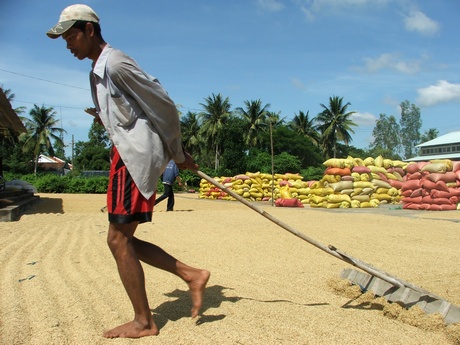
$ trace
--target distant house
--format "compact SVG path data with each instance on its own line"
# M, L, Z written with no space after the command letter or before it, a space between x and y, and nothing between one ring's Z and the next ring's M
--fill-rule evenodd
M412 158L406 159L406 161L428 161L437 159L441 159L460 160L460 131L454 131L424 143L420 144L416 146L420 149L420 155Z
M38 167L46 171L52 171L60 173L65 174L71 170L72 170L73 166L69 163L57 157L51 157L40 154L38 160Z

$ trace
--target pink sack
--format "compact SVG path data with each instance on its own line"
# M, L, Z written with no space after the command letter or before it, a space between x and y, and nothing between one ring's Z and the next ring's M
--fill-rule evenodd
M428 204L430 205L426 205L425 210L436 211L442 211L442 205L432 204Z
M453 162L453 167L452 171L455 172L460 171L460 161L453 161L452 164Z
M406 172L411 173L419 172L427 163L428 162L420 162L416 163L412 163L406 166Z
M432 173L425 176L425 178L433 182L444 181L445 183L454 182L458 179L457 174L453 172L447 172L445 173Z
M421 172L413 172L415 173L410 173L405 176L406 180L418 180L422 178L423 176Z
M401 188L402 191L410 189L414 190L420 187L421 183L421 180L409 180L404 182Z
M387 169L388 172L391 173L397 172L401 177L404 177L406 173L403 168L397 167L392 167Z
M431 190L430 194L432 198L449 198L453 195L449 192L438 190L434 189L432 190Z
M429 190L436 189L436 183L433 182L429 180L424 180L422 181L421 182L421 186L426 189Z
M450 200L451 204L455 204L455 205L459 203L460 198L457 196L451 196L449 199L449 202Z
M352 168L352 172L355 172L360 174L367 173L371 173L370 167L369 169L367 166L355 166Z
M413 198L409 197L405 197L400 200L404 203L410 203L421 204L422 202L422 198L420 195L419 197L415 197Z
M449 193L453 196L459 196L460 198L460 189L454 188L449 188Z
M409 203L404 205L403 204L403 209L419 210L420 208L420 204Z
M390 179L388 179L388 183L393 187L397 189L401 189L404 182L396 180Z
M410 197L412 195L413 191L412 189L409 189L401 192L401 196L406 197Z
M427 191L423 188L419 188L414 190L413 191L410 196L412 198L420 196L423 196L427 194Z
M446 205L440 205L442 210L457 210L457 206L454 204L449 204L451 205L444 204Z
M433 204L439 205L446 204L451 204L450 200L446 198L432 198L432 197L428 195L429 196L424 196L422 199L422 203Z
M444 181L437 181L436 184L436 189L446 191L448 192L449 190L449 188Z
M275 206L278 207L304 207L304 206L298 198L284 199L280 198L275 201Z

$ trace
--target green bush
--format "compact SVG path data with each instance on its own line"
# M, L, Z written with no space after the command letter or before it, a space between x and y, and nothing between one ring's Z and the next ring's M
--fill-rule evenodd
M106 193L107 191L108 184L109 180L109 178L104 176L100 176L98 177L86 178L85 189L84 193L101 194Z
M76 194L83 193L83 187L85 184L85 178L78 177L70 177L66 176L66 193L72 194Z
M325 167L319 166L321 167L308 167L307 169L301 170L301 174L304 178L303 181L318 180L320 180L324 175Z
M19 180L25 181L31 183L36 188L39 193L58 193L81 194L103 194L107 192L108 182L108 177L102 176L91 177L71 176L73 175L60 176L55 174L49 173L21 175L16 174L6 173L4 177L6 181Z
M38 192L45 193L64 193L66 186L66 179L60 176L52 174L47 174L40 177L36 179L34 186L35 186Z

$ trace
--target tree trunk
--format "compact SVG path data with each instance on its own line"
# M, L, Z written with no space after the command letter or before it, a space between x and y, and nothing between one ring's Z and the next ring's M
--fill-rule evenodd
M36 175L37 171L38 161L39 157L39 153L37 156L36 154L34 165L34 175Z
M216 144L215 155L215 170L217 173L217 169L219 168L219 161L218 148L218 144Z

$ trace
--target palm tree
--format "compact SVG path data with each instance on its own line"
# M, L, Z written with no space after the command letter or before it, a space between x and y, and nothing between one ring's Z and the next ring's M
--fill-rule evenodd
M267 111L266 114L267 121L270 125L271 122L272 127L275 128L279 127L284 124L284 121L285 117L281 118L280 119L281 112L273 112Z
M59 120L55 118L56 113L53 108L47 108L43 106L39 107L36 104L30 112L31 119L25 118L25 126L28 131L20 136L24 139L23 152L26 153L32 151L35 157L34 174L37 170L38 159L41 152L46 150L50 155L54 156L54 150L51 142L51 138L60 145L64 145L60 134L67 133L63 128L57 127Z
M426 130L424 134L421 135L420 139L420 143L424 143L428 141L432 140L438 137L439 133L439 131L438 130L434 128L429 128L431 129Z
M200 134L200 125L199 118L197 113L188 111L186 115L181 117L181 125L182 139L185 149L189 151L195 155L199 154L202 146L203 142L202 138Z
M202 122L202 127L201 132L204 138L208 137L210 139L209 143L214 147L215 153L215 168L216 172L219 167L220 152L219 143L222 128L227 119L230 115L230 109L231 105L228 97L224 99L220 93L217 95L213 94L205 99L205 103L200 103L200 105L204 107L204 111L200 115Z
M320 113L318 114L315 120L318 124L315 128L321 132L321 142L323 153L327 158L336 157L336 145L338 141L343 141L347 146L352 139L349 132L354 133L351 127L357 125L349 117L356 112L352 111L347 113L347 108L350 104L349 102L344 105L342 103L343 97L334 96L329 98L329 107L327 107L323 104L319 104L325 109Z
M295 114L294 119L290 122L289 127L297 133L303 136L310 138L315 145L318 145L320 141L320 136L316 129L314 125L315 119L309 119L309 110L305 113L299 110L299 114Z
M255 147L258 143L260 139L260 134L267 129L268 124L267 119L267 110L270 106L270 104L266 104L266 105L262 107L261 99L257 100L245 101L246 110L240 107L236 109L240 114L246 123L247 128L247 132L245 134L245 138L246 144L250 147Z

